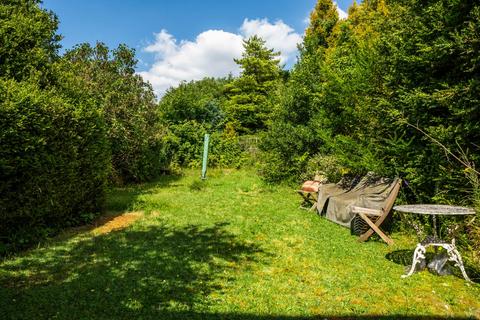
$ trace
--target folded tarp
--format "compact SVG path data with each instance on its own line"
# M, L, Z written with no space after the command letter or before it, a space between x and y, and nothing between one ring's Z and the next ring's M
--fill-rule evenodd
M320 186L317 207L319 213L325 213L326 218L343 226L350 228L351 222L355 215L350 208L353 206L363 207L373 209L382 209L386 201L398 179L376 178L370 173L364 177L352 188L348 189L344 188L339 184L327 184Z

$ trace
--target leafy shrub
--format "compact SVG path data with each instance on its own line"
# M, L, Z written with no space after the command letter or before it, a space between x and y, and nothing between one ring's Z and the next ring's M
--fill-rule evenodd
M57 52L61 38L56 32L58 24L58 19L51 11L44 10L39 7L40 0L1 0L0 5L0 77L10 78L19 81L35 78L43 85L47 85L51 80L52 63L57 57Z
M172 159L172 163L183 167L196 168L201 167L204 147L204 137L207 132L211 135L210 139L208 165L210 167L240 167L246 160L247 156L240 146L237 135L223 131L215 131L208 125L201 124L194 120L190 120L177 124L171 124L169 128L170 132L168 139L168 157Z
M228 79L221 79L206 78L197 81L183 82L177 87L168 89L159 103L159 109L162 120L171 124L177 124L192 120L202 124L208 125L214 129L218 129L223 125L225 114L222 108L225 98L222 93L224 85L232 80Z
M57 64L59 81L57 85L66 96L77 97L79 101L91 99L105 117L108 141L112 156L112 163L111 180L116 183L146 181L158 175L168 166L168 161L165 146L166 128L160 123L153 89L139 75L135 74L134 68L136 63L134 50L122 45L112 51L104 43L98 43L93 47L88 44L81 44L66 53L62 60Z
M213 167L232 168L239 168L248 162L249 158L248 150L245 150L240 143L239 138L233 130L228 130L228 126L227 129L221 132L217 131L212 134L210 139L211 143L210 151L209 166Z
M318 147L320 141L315 135L315 133L306 126L293 124L279 121L266 134L262 135L260 146L262 152L260 156L260 172L265 179L270 182L278 182L282 180L298 181L305 172L309 158Z
M246 154L240 144L238 136L232 124L225 121L225 112L223 108L226 98L223 94L224 87L231 79L219 79L205 78L201 80L181 83L178 87L169 89L159 103L159 113L162 121L168 125L169 132L168 139L168 158L172 160L171 166L200 167L202 162L204 135L208 132L211 136L210 141L208 167L240 167L246 160Z
M13 80L0 80L0 252L25 246L56 231L62 227L82 223L86 219L90 219L101 210L104 198L110 158L105 132L105 125L101 112L88 104L72 104L66 99L52 92L41 90L35 85L26 83L18 83Z
M207 128L194 120L187 121L177 124L171 124L169 127L170 131L169 142L169 151L172 155L172 162L184 167L198 167L201 165L203 148L204 134L208 132Z

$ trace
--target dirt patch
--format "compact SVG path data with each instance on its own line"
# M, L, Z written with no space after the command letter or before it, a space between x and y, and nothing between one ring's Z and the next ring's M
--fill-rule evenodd
M109 232L125 228L141 217L143 216L143 212L137 211L139 212L130 212L117 216L112 219L111 217L105 217L105 222L101 219L95 224L100 225L92 230L92 233L96 235L105 234L109 233Z

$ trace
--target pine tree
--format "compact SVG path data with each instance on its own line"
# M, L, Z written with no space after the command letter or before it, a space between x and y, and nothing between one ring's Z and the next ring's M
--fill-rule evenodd
M316 5L310 16L310 23L307 29L306 28L303 46L303 53L314 53L319 47L328 48L328 39L334 27L339 19L336 7L331 0L318 0Z
M266 47L264 40L257 36L254 36L244 41L244 46L245 50L241 59L235 59L235 61L240 67L242 71L241 76L231 83L225 86L225 91L228 97L226 104L226 108L228 119L240 133L254 133L265 128L271 113L272 108L269 96L276 86L281 77L281 68L279 64L278 54L273 50Z

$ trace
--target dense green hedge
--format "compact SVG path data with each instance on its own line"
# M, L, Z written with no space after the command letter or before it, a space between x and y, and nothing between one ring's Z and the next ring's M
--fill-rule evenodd
M168 127L167 150L166 159L172 159L173 164L182 167L200 167L202 159L204 135L207 133L211 134L208 167L238 167L245 163L247 156L239 141L239 137L232 124L227 122L225 108L225 99L224 88L232 79L220 79L206 78L198 81L185 82L174 88L170 88L162 98L158 107L161 121Z
M35 84L21 83L10 80L0 80L0 167L0 253L25 246L40 238L50 234L65 226L74 225L90 219L99 211L103 204L110 160L103 116L91 105L72 104L66 99L48 91L38 89Z
M237 168L241 166L246 162L248 157L246 152L239 142L239 138L234 132L226 130L220 131L213 130L211 126L199 123L195 119L177 124L171 124L169 127L170 131L166 141L168 152L168 158L172 160L172 164L182 167L196 168L201 167L204 144L204 136L207 132L211 135L210 139L208 165L210 167L232 167Z
M135 71L136 62L134 50L122 45L112 50L102 43L94 45L81 44L66 52L63 56L58 53L61 36L57 34L58 19L54 13L42 8L40 0L0 0L0 229L0 254L26 246L53 234L61 228L90 220L101 211L107 181L112 184L146 181L159 175L169 164L165 140L167 130L158 121L157 105L153 90Z
M134 50L124 45L120 45L114 49L110 49L104 44L99 42L94 46L85 43L78 45L68 51L57 64L57 86L65 96L71 98L75 97L79 102L86 101L92 101L98 109L102 110L105 120L107 137L111 153L111 175L110 180L115 184L147 181L159 175L168 165L169 160L166 156L164 139L167 129L159 122L158 109L152 87L136 74L134 69L137 63Z

